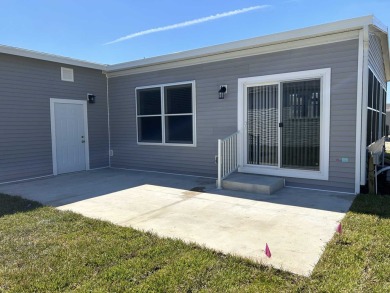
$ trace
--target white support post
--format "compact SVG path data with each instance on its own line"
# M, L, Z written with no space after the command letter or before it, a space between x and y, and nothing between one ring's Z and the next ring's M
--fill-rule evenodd
M222 157L221 159L222 151L222 140L220 139L218 139L218 161L217 159L218 167L218 175L217 184L217 188L220 189L222 188Z

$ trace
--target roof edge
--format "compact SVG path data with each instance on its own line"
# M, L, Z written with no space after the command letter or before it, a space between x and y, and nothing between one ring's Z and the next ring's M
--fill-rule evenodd
M353 30L366 26L371 25L379 26L379 29L383 30L384 26L379 21L375 19L373 15L366 16L317 25L299 29L247 39L196 49L175 53L169 54L143 59L127 62L107 66L107 72L112 72L155 65L208 56L235 51L272 44L327 34L340 33L338 32Z
M101 70L108 73L138 68L148 67L161 64L167 64L179 61L204 57L227 53L274 44L282 43L329 34L333 34L355 30L371 25L377 28L382 34L382 39L385 35L388 43L388 28L376 18L372 15L360 17L328 23L297 29L263 36L216 45L174 53L138 60L110 65L91 62L83 60L30 50L4 45L0 45L0 53L13 55L41 60L82 67ZM385 64L387 73L387 79L390 80L390 61ZM389 60L389 48L387 42L385 59Z
M107 69L107 65L77 59L46 53L30 50L9 46L4 45L0 45L0 53L8 54L13 55L30 58L60 63L70 65L77 66L94 69L105 70Z

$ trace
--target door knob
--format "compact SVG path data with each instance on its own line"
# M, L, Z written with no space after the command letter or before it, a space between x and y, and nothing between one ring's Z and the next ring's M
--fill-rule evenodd
M80 142L85 143L85 140L84 139Z

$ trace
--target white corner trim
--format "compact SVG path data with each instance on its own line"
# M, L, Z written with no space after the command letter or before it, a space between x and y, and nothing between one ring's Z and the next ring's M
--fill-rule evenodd
M55 114L54 103L54 99L51 98L50 101L50 109L51 129L51 133L52 153L52 159L53 171L53 175L57 175L58 174L57 161L56 135L55 130Z
M362 104L363 102L363 81L364 75L363 71L364 57L364 32L362 29L359 34L358 62L357 87L357 99L356 122L356 131L355 154L355 194L360 192L361 179L362 159L362 149L361 151L362 145L362 124L365 124L362 119L363 113L362 114L363 108Z
M362 94L361 93L362 98L362 102L361 121L362 121L361 132L360 163L361 161L360 168L360 185L365 185L366 181L366 150L367 144L366 146L367 136L367 117L368 95L368 70L369 38L369 31L368 27L363 28L362 44L362 53L361 51L362 57L362 82L361 86ZM360 54L360 47L359 52Z
M50 98L50 109L51 131L52 153L53 175L58 175L57 156L56 140L55 121L55 111L54 106L56 103L75 104L79 104L83 105L84 117L85 144L85 152L86 166L86 170L90 170L89 151L89 140L88 127L87 106L87 102L80 100L62 99Z
M87 171L90 170L90 164L89 145L89 140L88 121L88 116L87 105L87 101L81 101L83 105L84 115L84 122L85 140L85 153L86 165L86 169Z
M261 76L242 78L238 79L238 130L240 133L240 142L238 146L239 172L245 172L259 174L281 176L299 178L315 179L320 180L329 180L329 152L330 130L330 101L331 79L331 68L320 69L303 71ZM260 166L246 165L244 155L245 151L245 134L246 116L245 112L246 88L249 86L272 84L288 81L296 81L310 78L321 78L321 83L322 97L321 101L320 140L320 171L314 171L286 169L278 167Z

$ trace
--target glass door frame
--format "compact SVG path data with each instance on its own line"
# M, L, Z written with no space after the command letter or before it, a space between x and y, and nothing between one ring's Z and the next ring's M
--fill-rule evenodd
M245 84L243 88L244 92L244 120L245 118L243 133L244 144L243 155L244 161L244 165L249 166L261 166L262 168L277 169L281 168L281 130L279 126L278 127L277 135L278 141L278 162L276 166L266 165L255 165L247 163L248 159L248 144L247 146L248 138L247 126L248 118L248 88L253 87L261 86L276 85L278 86L278 92L277 96L278 102L278 117L277 122L278 120L278 126L281 121L281 92L280 90L281 86L281 82L270 82L266 83L251 83Z
M320 69L263 76L244 78L238 78L238 129L240 134L240 138L238 148L239 168L239 172L269 175L288 177L302 178L324 180L328 180L329 176L329 147L330 125L330 90L331 68ZM247 98L247 91L248 87L271 85L278 84L278 123L282 122L282 114L281 83L294 81L306 80L310 79L321 79L320 118L320 171L295 169L281 168L282 161L281 151L281 130L278 126L278 166L256 165L247 163L248 154L247 145Z

